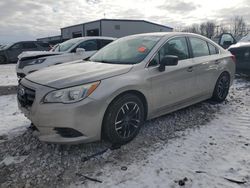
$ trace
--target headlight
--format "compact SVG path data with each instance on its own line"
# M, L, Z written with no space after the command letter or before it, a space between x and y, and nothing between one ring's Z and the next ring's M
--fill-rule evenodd
M46 103L73 103L81 100L87 97L97 88L100 83L100 81L99 81L88 84L79 86L77 86L73 87L59 90L53 91L47 94L44 99L43 102Z
M42 59L37 59L34 64L39 64L43 63L46 59L44 58Z
M46 59L44 58L42 59L37 59L26 64L29 65L40 64L44 62Z

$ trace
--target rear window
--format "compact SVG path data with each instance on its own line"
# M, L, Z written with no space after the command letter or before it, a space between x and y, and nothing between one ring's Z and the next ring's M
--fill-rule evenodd
M218 54L219 52L219 51L216 47L209 43L208 44L209 50L211 55Z

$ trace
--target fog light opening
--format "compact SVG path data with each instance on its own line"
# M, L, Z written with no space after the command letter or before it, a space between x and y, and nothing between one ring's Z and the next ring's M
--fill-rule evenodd
M80 132L74 129L70 128L55 128L53 129L57 132L56 133L63 137L67 138L71 138L83 136L84 135Z

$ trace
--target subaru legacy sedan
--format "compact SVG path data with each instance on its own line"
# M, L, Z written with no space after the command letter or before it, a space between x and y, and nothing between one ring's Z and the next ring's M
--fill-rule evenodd
M194 34L172 32L168 33L161 32L128 36L117 40L103 48L95 54L85 63L64 64L48 68L30 74L21 80L18 90L18 102L21 110L37 129L39 140L54 143L76 143L97 141L103 138L114 144L124 144L132 140L138 133L145 121L208 99L221 103L226 97L234 78L235 66L234 58L231 53L207 38Z

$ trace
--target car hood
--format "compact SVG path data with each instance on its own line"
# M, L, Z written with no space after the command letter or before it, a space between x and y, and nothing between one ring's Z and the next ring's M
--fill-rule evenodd
M63 53L62 52L58 52L44 51L25 51L27 52L23 52L18 56L19 60L24 60L37 58L49 56L55 55L59 55Z
M25 79L38 84L47 86L52 87L58 89L88 83L100 80L119 75L124 74L128 72L132 69L133 65L108 64L104 63L92 62L80 62L82 63L66 64L58 65L46 68L36 72L30 74L25 77Z

